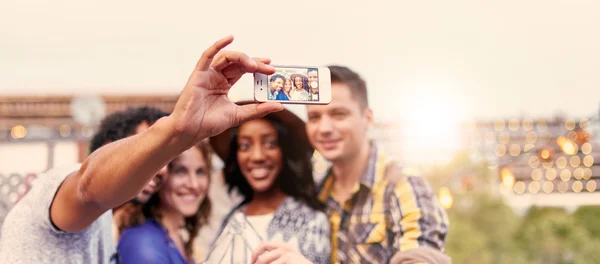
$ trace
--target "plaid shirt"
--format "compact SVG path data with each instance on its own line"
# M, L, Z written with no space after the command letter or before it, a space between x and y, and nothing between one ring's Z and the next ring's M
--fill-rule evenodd
M321 184L318 199L326 204L331 228L331 244L332 248L331 263L387 263L396 252L421 247L428 247L443 250L449 224L446 212L440 207L430 186L423 177L402 175L398 167L389 161L383 151L379 151L372 145L368 163L359 183L354 188L351 198L341 205L332 196L334 177L330 171Z

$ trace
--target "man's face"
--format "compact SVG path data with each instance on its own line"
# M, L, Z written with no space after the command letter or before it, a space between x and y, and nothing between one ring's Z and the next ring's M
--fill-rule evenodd
M308 74L308 78L309 84L313 82L317 82L318 85L318 75L317 71L309 71ZM312 88L314 88L313 86Z
M306 126L307 133L311 143L326 159L332 162L341 161L346 159L359 151L364 142L368 140L367 135L368 128L372 120L372 112L369 108L361 109L360 103L352 97L350 88L346 84L340 83L332 83L332 99L330 104L326 105L307 105L308 119Z
M154 193L158 191L166 181L168 174L167 170L167 166L164 166L158 173L138 195L133 199L140 203L146 203ZM142 122L135 130L135 134L139 134L148 129L150 125L146 122Z
M278 92L283 88L285 81L283 79L279 78L278 77L275 81L271 82L271 91L274 92Z

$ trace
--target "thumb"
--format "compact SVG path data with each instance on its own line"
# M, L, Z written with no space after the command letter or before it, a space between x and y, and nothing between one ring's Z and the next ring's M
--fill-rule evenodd
M250 120L262 117L270 113L279 111L283 110L283 105L279 103L274 103L270 103L248 104L249 105L236 106L238 107L235 118L236 122L234 126Z

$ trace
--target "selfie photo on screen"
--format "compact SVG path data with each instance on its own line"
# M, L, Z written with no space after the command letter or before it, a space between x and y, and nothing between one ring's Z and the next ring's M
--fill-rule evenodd
M267 96L269 100L290 101L319 101L319 80L318 82L319 74L317 68L277 68L276 72L272 75L268 76L268 83Z

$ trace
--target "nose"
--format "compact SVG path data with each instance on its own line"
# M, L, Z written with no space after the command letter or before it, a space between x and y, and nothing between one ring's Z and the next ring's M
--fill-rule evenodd
M165 177L163 176L167 175L168 171L168 166L164 166L158 173L158 175Z
M259 162L264 161L265 158L264 153L262 147L258 146L256 146L251 149L251 154L250 156L251 160L255 162Z
M318 121L317 130L319 134L324 135L328 135L332 133L333 131L334 126L332 121L329 117L325 116L323 116Z
M191 175L187 178L189 179L188 183L190 188L195 189L199 186L199 182L200 182L195 175Z
M187 182L186 187L192 190L199 191L204 191L208 182L205 177L209 177L208 175L198 176L199 175L190 174Z

